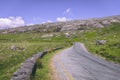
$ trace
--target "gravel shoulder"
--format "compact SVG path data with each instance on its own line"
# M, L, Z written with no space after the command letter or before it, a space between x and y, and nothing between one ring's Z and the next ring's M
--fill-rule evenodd
M52 80L120 80L120 65L109 62L106 61L88 52L84 46L84 44L76 42L73 46L57 53L58 54L54 55L51 61L51 65L53 78Z

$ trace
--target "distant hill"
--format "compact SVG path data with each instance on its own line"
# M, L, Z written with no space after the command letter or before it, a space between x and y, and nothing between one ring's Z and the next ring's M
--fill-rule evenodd
M75 20L63 22L59 22L51 23L40 24L28 26L19 27L6 29L4 30L0 30L0 34L15 33L31 32L58 32L71 31L84 30L84 29L93 27L94 28L102 28L107 26L110 25L110 24L115 22L120 23L120 15L114 15L116 16L111 16L100 18L94 18L83 20Z

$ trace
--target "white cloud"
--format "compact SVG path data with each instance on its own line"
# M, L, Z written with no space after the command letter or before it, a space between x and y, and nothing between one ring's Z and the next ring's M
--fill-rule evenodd
M28 23L30 24L26 24L26 26L30 26L35 24L32 23Z
M0 29L11 28L15 27L24 26L25 24L24 19L23 21L22 17L10 17L6 18L0 18Z
M66 13L72 12L71 11L71 9L69 7L66 11Z
M57 17L57 21L59 22L63 22L67 21L67 18L65 17Z
M42 22L42 24L43 24L47 22Z
M49 20L46 22L50 23L53 21Z
M42 24L48 23L52 23L54 21L48 20L46 22L42 22Z
M67 15L72 13L71 8L69 8L64 11L64 15Z

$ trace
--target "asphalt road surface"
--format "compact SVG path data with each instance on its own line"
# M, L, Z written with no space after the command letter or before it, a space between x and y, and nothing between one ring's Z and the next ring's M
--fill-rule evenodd
M76 42L73 46L64 50L59 54L55 55L52 60L53 62L58 75L61 79L62 80L120 80L120 65L109 62L106 61L88 52L84 46L84 44Z

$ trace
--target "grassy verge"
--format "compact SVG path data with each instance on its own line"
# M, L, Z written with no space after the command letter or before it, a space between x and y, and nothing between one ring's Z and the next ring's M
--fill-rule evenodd
M51 69L50 71L51 67L50 69L50 63L51 59L55 53L56 53L61 50L57 50L59 51L51 52L46 55L41 59L38 59L37 62L37 67L36 74L34 78L34 80L50 80L51 78L50 73L51 75Z

